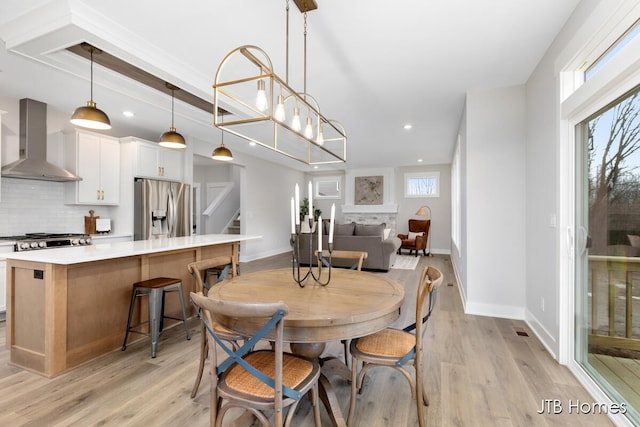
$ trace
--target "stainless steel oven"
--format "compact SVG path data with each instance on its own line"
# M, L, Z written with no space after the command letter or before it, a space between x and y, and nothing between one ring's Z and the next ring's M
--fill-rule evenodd
M27 233L23 235L0 237L2 241L14 241L13 250L17 252L24 251L28 251L73 246L84 246L92 244L91 236L86 234L70 233Z

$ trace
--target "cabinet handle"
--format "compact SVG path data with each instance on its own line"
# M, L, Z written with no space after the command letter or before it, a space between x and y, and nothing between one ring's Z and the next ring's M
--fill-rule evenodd
M97 190L97 194L96 199L99 200L100 200L100 190Z
M105 198L105 193L103 189L101 192L101 200L104 200Z
M162 176L164 176L165 172L165 168L164 167L160 168L162 169Z

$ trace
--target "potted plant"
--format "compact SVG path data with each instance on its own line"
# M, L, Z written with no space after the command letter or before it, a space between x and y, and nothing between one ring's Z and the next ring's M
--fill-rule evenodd
M300 207L300 221L304 221L307 216L308 214L309 216L309 202L307 197L305 197L302 201ZM314 216L314 220L318 219L322 212L321 210L316 207L313 212Z

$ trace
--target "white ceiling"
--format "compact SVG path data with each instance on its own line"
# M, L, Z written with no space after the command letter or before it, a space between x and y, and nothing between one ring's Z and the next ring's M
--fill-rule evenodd
M375 0L317 0L318 9L308 13L307 57L307 91L317 99L324 116L341 121L348 133L348 163L337 168L358 168L405 165L450 163L466 92L473 90L524 84L579 0L406 0L394 2ZM15 98L33 98L70 113L89 99L89 66L87 61L63 50L83 40L211 102L213 77L222 58L231 50L246 43L259 46L269 54L277 74L285 78L285 0L194 0L186 3L166 0L52 0L1 0L0 5L0 95ZM171 103L169 97L95 65L94 72L94 101L111 117L113 136L133 135L155 141L169 127ZM211 142L212 148L220 142L220 131L213 127L211 115L176 100L175 123L177 130L187 137ZM290 8L290 87L303 91L303 19L292 0ZM269 157L264 148L250 147L247 142L225 136L225 144L233 151ZM135 118L127 119L120 112L134 110ZM303 164L284 162L290 166L307 170ZM405 122L413 125L412 130L403 130Z

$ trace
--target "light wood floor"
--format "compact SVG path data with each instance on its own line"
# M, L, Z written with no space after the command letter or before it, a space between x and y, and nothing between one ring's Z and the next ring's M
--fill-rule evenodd
M444 271L445 278L427 334L426 382L431 404L425 410L428 426L606 426L612 425L604 415L569 415L569 402L594 402L567 369L554 361L523 322L467 315L463 314L457 286L448 256L422 257L417 270L392 270L387 274L405 286L407 297L397 327L409 324L415 306L414 295L419 273L428 262ZM151 359L147 340L128 346L126 353L118 350L53 379L48 379L7 365L9 355L5 347L5 324L0 322L0 426L208 426L208 379L204 379L197 397L193 401L189 396L197 366L199 329L195 320L191 323L192 339L186 342L182 328L171 328L162 334L157 358ZM408 385L401 375L389 368L371 371L370 380L358 400L355 426L417 426L416 408L411 399ZM288 266L289 258L284 255L240 265L242 273L268 268ZM565 407L563 414L537 414L544 399L559 399ZM298 409L293 425L303 427L314 425L306 399ZM345 414L349 405L349 385L345 380L332 379ZM326 352L338 355L341 351L341 345L333 342ZM329 425L327 415L322 408L323 425ZM519 336L516 332L526 332L529 336Z

